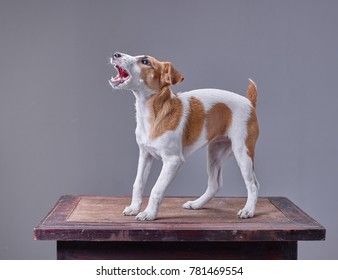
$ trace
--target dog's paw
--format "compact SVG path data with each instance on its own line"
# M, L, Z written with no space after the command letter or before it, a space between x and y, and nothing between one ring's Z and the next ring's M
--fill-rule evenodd
M187 201L187 202L183 204L183 208L191 210L196 210L201 208L201 206L197 203L194 201Z
M254 215L254 210L248 210L244 208L245 209L241 209L237 214L238 218L244 219L248 218L252 218Z
M139 208L133 207L134 206L129 206L125 208L123 212L124 215L127 216L133 216L137 215L140 211Z
M156 219L156 215L154 214L152 214L146 211L142 212L141 212L136 216L136 220L141 221L149 221L154 220Z

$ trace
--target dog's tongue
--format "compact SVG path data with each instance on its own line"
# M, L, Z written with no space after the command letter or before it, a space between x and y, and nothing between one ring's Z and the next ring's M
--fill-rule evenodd
M129 76L128 72L124 70L124 69L119 66L116 66L117 69L119 73L119 78L127 78Z

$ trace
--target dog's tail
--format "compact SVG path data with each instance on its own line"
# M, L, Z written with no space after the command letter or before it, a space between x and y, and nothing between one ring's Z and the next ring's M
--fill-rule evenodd
M247 90L247 97L251 102L254 108L256 108L257 96L257 87L253 80L249 79L249 84Z

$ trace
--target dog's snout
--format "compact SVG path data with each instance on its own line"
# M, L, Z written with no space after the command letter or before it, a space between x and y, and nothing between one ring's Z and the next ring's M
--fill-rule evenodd
M122 57L121 53L117 52L116 52L113 54L113 58L116 59Z

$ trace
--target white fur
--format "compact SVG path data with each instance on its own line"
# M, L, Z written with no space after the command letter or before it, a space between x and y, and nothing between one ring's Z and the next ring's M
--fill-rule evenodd
M195 201L189 201L182 206L187 209L199 209L215 195L222 185L222 165L224 158L234 153L246 185L248 193L247 203L238 213L239 218L248 218L254 215L259 185L253 170L252 161L246 151L245 141L247 134L247 124L252 108L251 102L246 98L231 92L215 89L200 89L178 94L178 98L183 102L183 116L176 130L166 132L155 140L149 137L150 127L149 118L150 114L147 104L147 99L156 92L148 88L140 77L140 67L135 63L137 58L124 54L119 58L112 59L111 63L117 63L128 71L131 76L126 82L116 87L110 82L113 88L120 88L132 90L136 98L135 108L137 125L135 133L139 149L139 157L137 173L133 186L132 203L122 212L126 215L136 215L136 220L151 220L156 219L159 207L163 199L166 190L174 178L187 157L200 148L208 144L208 187L205 193ZM188 117L189 109L189 101L191 97L195 97L202 102L206 111L210 109L215 103L224 103L232 110L232 124L226 135L210 143L207 140L205 126L197 140L191 146L184 148L182 144L182 133ZM148 204L145 210L141 212L142 197L145 186L154 158L162 159L163 163L162 170L151 192Z

